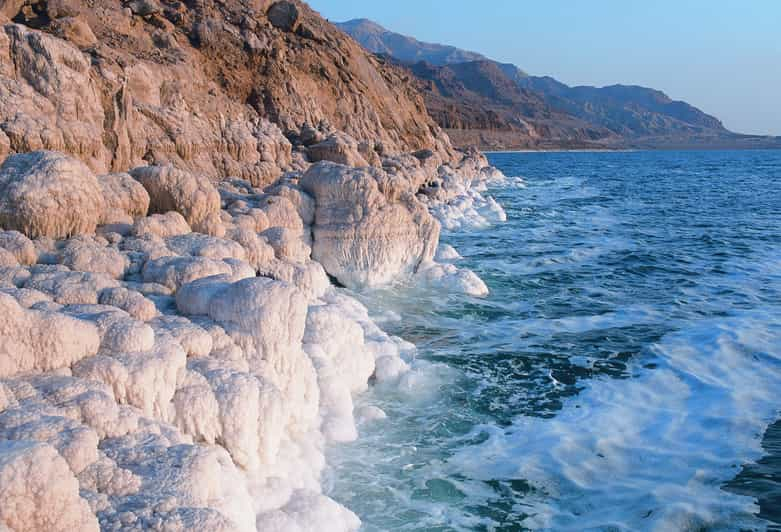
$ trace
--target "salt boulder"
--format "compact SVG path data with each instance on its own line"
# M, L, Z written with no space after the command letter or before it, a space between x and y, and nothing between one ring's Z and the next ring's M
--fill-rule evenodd
M0 248L4 249L14 257L19 264L24 265L31 265L36 263L38 259L38 254L32 241L18 231L0 231Z
M97 532L99 528L97 519L91 512L88 503L79 496L79 484L66 462L55 449L48 445L29 441L0 441L0 524L11 530L44 530L54 532L92 531Z
M319 143L309 146L307 150L307 154L311 162L329 161L349 166L358 167L364 167L380 163L376 153L372 150L368 150L366 146L362 146L354 139L348 135L341 132L336 132L323 141Z
M301 181L302 188L316 199L316 212L313 237L312 257L323 265L327 272L347 287L356 288L386 284L400 277L414 273L421 264L432 259L438 244L440 227L438 223L415 197L407 185L376 169L355 169L331 163L319 163L311 167L304 175Z
M100 338L96 327L89 323L61 314L25 309L12 297L4 293L0 293L0 377L11 376L21 372L40 372L69 367L75 362L96 353L100 344Z
M182 215L174 211L170 211L164 214L155 214L136 220L131 231L134 236L141 237L149 235L161 237L166 237L189 234L192 231L189 225Z
M221 237L224 232L220 218L220 197L218 192L207 178L198 178L171 165L141 167L131 170L131 176L142 184L149 194L150 200L150 211L154 213L164 213L168 211L175 211L181 213L194 231Z
M66 238L73 235L93 233L104 212L104 200L97 180L91 170L79 160L61 153L48 151L10 155L0 167L0 226L17 230L32 238L43 236L58 238Z
M143 268L143 278L145 282L161 284L177 291L182 285L202 278L220 274L233 275L233 270L227 262L203 257L163 257L158 259L148 261Z
M60 252L60 262L75 271L101 273L115 279L121 279L129 265L129 260L116 249L106 246L92 238L79 237L67 240Z
M105 200L105 214L104 219L112 219L120 215L125 215L134 219L146 216L149 208L150 198L144 186L126 173L114 173L97 177Z
M122 287L106 288L99 293L98 302L101 305L113 306L123 310L136 319L142 321L147 321L155 317L158 313L153 301L152 301L139 292Z

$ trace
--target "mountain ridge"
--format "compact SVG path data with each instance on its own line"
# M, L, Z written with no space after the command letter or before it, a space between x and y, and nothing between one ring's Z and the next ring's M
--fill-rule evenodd
M393 32L368 19L356 19L335 25L350 35L370 52L389 58L398 65L406 68L417 78L430 114L448 133L456 145L475 144L485 149L548 148L597 148L674 147L732 145L736 147L781 146L781 138L739 134L729 131L719 119L682 100L674 100L661 90L630 84L616 84L599 87L585 85L569 86L550 76L532 76L513 64L497 62L478 53L455 47L422 42L414 38ZM516 88L526 92L519 98Z

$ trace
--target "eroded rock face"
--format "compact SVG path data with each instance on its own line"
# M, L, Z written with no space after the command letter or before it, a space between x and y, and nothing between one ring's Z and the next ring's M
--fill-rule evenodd
M73 235L93 233L104 212L104 200L97 180L89 168L79 160L56 152L41 151L14 155L7 158L0 168L0 226L19 231L32 238L40 237L65 238Z
M313 239L312 256L323 265L327 272L346 286L356 288L386 284L402 276L414 273L420 264L433 258L439 240L439 224L417 200L407 184L376 169L355 169L331 163L320 163L313 166L302 178L301 185L316 201L315 223L313 227Z
M169 164L216 181L234 175L261 187L275 181L293 162L289 138L305 138L305 124L329 123L334 131L343 131L362 145L373 146L361 156L371 165L373 147L382 145L385 155L427 147L449 159L453 152L446 135L430 120L421 98L402 71L374 57L300 1L206 1L191 5L151 1L97 0L86 9L79 2L50 1L46 2L5 2L2 9L7 15L0 31L0 154L46 149L78 156L97 174L122 171L144 164Z

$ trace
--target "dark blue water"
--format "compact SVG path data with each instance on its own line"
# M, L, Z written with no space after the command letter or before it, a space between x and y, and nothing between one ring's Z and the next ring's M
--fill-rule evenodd
M443 235L465 258L459 264L475 270L492 292L485 300L399 289L365 295L366 303L380 315L402 316L382 325L419 346L419 357L412 372L398 385L377 387L359 401L383 407L389 419L362 426L359 441L333 450L330 493L361 516L365 530L763 530L781 523L781 434L776 422L781 412L781 151L736 152L525 153L492 155L490 160L508 176L523 176L525 187L512 182L489 191L507 210L508 222L488 229Z

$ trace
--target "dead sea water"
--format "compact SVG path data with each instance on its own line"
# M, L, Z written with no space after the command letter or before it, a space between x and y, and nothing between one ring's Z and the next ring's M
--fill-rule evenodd
M327 493L360 515L364 530L764 530L781 524L781 437L776 423L781 405L781 151L712 152L542 153L490 154L490 161L507 175L523 177L488 190L507 212L507 222L484 228L443 233L443 241L454 246L464 258L456 263L474 270L492 290L486 299L400 287L360 295L386 330L418 345L412 371L398 384L374 387L357 402L381 407L389 417L362 424L358 441L330 449Z

